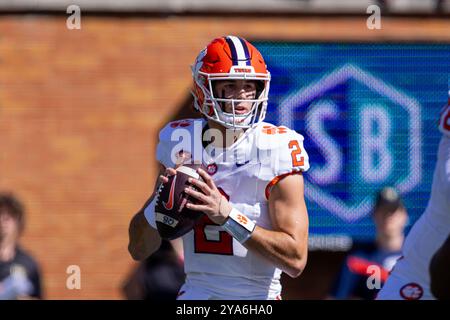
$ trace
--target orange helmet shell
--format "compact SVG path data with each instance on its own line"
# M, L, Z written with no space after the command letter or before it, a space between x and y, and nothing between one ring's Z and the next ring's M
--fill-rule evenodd
M204 48L197 57L195 62L192 66L192 71L194 83L193 87L194 107L202 113L208 118L218 122L227 127L240 127L244 128L249 127L248 120L253 124L264 119L267 103L270 79L270 74L261 53L250 43L244 39L234 36L228 36L215 39ZM252 107L252 119L247 118L245 119L235 114L231 116L222 110L218 101L225 100L215 97L214 98L212 80L226 80L224 79L237 80L256 80L260 84L257 98L253 101L255 108ZM230 124L231 119L234 123Z
M262 56L258 50L254 46L244 39L236 37L222 37L213 40L206 48L206 54L202 59L203 64L200 71L211 74L220 73L261 73L266 74L267 70L266 65ZM252 69L248 67L253 67L253 71Z

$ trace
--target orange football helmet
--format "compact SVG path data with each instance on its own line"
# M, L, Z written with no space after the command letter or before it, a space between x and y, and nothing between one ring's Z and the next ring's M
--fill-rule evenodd
M251 44L244 39L234 36L227 36L215 39L203 49L197 57L195 63L191 66L194 83L192 93L194 97L194 107L199 111L207 118L217 122L228 128L250 128L255 124L261 122L265 118L268 100L268 96L270 81L270 73L267 68L263 58L259 51ZM213 90L214 86L213 82L219 80L255 80L257 84L257 91L255 99L229 99L222 97L216 97ZM235 103L244 101L252 103L251 110L245 114L236 114L235 109ZM225 112L222 107L225 103L230 103L232 107L232 113Z

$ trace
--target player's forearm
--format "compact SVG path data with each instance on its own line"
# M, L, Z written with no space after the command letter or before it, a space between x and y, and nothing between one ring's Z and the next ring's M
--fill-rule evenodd
M249 249L258 251L260 254L269 259L278 267L290 276L293 277L297 277L301 274L305 267L307 259L307 241L302 239L296 239L284 232L274 231L268 230L257 226L253 232L251 238L245 242L245 246Z
M129 229L129 241L128 250L130 254L134 260L141 260L145 259L153 253L158 249L161 243L161 239L157 231L148 225L148 223L143 213L141 212L136 214L131 221Z
M144 212L151 203L155 197L160 181L158 178L155 183L154 190L152 194L138 213L131 220L129 228L129 240L128 251L134 260L141 260L145 259L156 251L161 246L161 239L157 230L150 226L145 216ZM160 176L165 169L160 163L159 174Z

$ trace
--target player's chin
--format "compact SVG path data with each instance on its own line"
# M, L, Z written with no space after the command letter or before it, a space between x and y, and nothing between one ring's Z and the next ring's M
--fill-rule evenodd
M235 110L235 114L240 116L247 115L249 115L247 114L251 111L249 110Z
M241 104L239 104L234 107L234 111L236 115L243 115L248 114L251 110L251 105ZM233 109L230 105L230 107L226 108L226 112L231 114L233 113Z

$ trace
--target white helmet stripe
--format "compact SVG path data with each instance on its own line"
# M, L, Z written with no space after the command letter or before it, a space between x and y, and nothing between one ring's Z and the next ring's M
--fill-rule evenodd
M237 56L238 62L238 66L246 66L246 61L247 57L246 57L244 49L241 42L237 37L233 36L228 36L227 38L231 40L235 48Z

